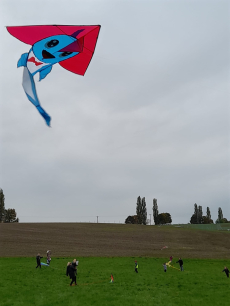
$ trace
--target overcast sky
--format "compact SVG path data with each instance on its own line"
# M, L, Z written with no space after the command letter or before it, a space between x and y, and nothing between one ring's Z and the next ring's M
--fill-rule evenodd
M230 49L229 41L230 27L230 1L193 1L95 0L89 1L0 0L1 65L0 136L0 186L4 191L6 208L15 208L21 222L96 222L99 215L99 222L123 222L127 216L135 214L137 196L146 197L148 217L152 212L153 197L158 199L159 212L169 212L174 223L188 223L194 210L194 202L202 206L204 215L209 205L212 217L216 221L218 207L222 208L224 217L230 219ZM47 24L80 25L102 25L94 56L84 77L72 73L56 65L45 79L38 83L36 78L37 91L41 104L52 118L51 128L47 127L44 120L27 98L21 85L23 68L17 68L17 62L22 53L28 52L30 47L9 34L4 26L41 25Z

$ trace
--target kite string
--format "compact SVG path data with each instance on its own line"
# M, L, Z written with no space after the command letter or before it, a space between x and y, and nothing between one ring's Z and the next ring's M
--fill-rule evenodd
M177 268L171 265L170 266L170 261L166 263L167 266L178 270L179 271L181 270Z

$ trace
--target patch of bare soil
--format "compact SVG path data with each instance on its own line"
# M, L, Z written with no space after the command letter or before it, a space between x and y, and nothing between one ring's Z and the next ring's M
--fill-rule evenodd
M39 252L44 255L47 249L52 250L52 254L57 257L64 256L137 256L168 257L172 254L174 257L195 258L217 258L222 259L229 258L230 250L230 234L227 232L217 232L194 230L183 228L178 228L171 226L164 226L160 227L156 226L106 224L74 223L18 223L8 224L0 223L0 257L34 256ZM168 247L163 249L164 245Z

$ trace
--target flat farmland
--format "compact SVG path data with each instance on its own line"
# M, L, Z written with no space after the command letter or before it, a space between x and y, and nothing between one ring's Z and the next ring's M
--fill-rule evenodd
M194 229L171 226L153 226L114 224L86 223L14 223L10 224L4 223L0 223L0 257L25 257L36 256L37 253L45 254L48 249L52 250L52 256L56 257L65 256L73 256L77 257L88 256L136 256L167 257L173 254L174 257L193 258L202 258L225 259L229 258L230 252L230 232L198 230ZM161 250L165 246L169 247Z

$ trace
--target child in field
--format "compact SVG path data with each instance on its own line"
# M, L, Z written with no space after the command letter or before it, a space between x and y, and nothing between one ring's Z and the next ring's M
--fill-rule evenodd
M170 262L172 262L173 257L171 255L170 258Z
M167 271L167 267L166 263L163 264L164 270L165 273Z
M51 252L49 249L47 252L47 264L50 265L51 257L50 258Z
M76 286L77 285L76 280L76 275L74 266L69 262L67 264L66 276L69 276L72 280L70 284L71 287L74 282Z
M73 266L75 270L75 274L77 275L77 268L79 261L78 262L75 258L72 263L72 267Z
M225 272L228 279L229 277L229 270L226 266L222 272Z
M37 264L36 268L40 267L41 269L41 258L44 258L42 257L41 257L39 253L38 253L36 257Z
M135 263L135 272L138 273L138 264L136 260Z

